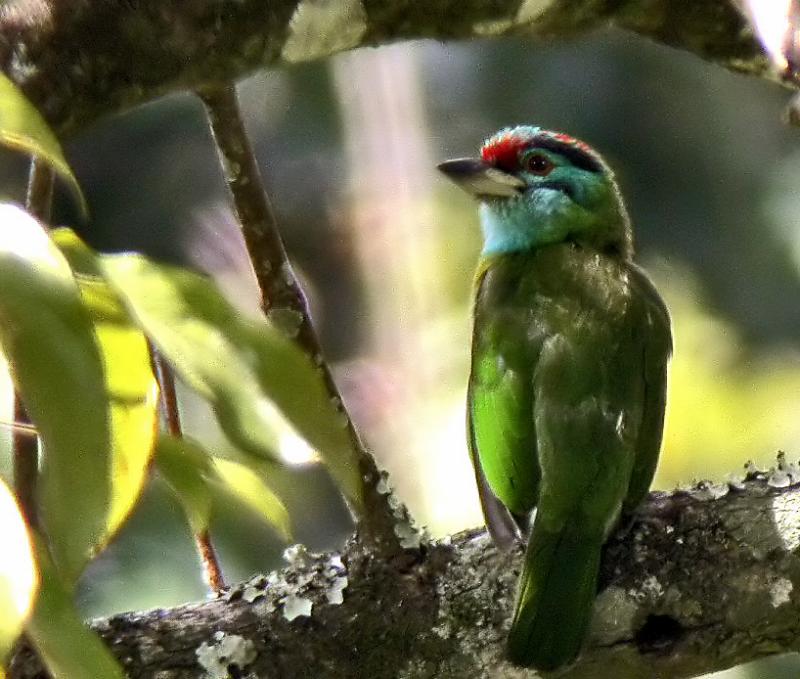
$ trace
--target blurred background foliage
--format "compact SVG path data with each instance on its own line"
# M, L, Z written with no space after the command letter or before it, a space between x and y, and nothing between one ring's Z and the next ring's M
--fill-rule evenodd
M635 225L639 260L649 269L672 309L676 348L671 373L667 430L655 487L665 488L739 471L748 458L769 467L779 449L795 460L800 446L800 310L798 287L800 264L800 133L779 123L786 94L774 85L730 74L684 54L613 31L574 43L547 46L511 39L444 45L422 42L343 54L331 60L257 75L240 84L242 104L290 254L304 283L327 353L356 422L400 496L435 537L481 523L464 437L464 402L469 353L471 274L480 247L475 204L435 173L438 160L475 153L484 136L508 124L533 123L579 136L600 150L615 169ZM97 125L66 145L68 156L89 200L92 218L84 224L64 191L57 203L58 221L76 225L92 245L103 250L137 249L169 261L190 263L214 274L230 295L246 309L256 309L256 298L199 103L189 96L174 96ZM179 603L206 595L180 508L161 482L155 481L121 535L85 575L80 596L86 615ZM351 530L346 512L326 474L298 439L287 434L284 455L299 466L277 472L272 485L285 496L299 540L315 548L336 548ZM280 565L283 544L254 518L231 506L216 517L214 535L229 582ZM731 670L725 679L798 677L800 663L790 656ZM187 431L213 445L226 445L200 404L186 395L182 408ZM0 165L4 198L21 199L26 174L26 162L6 152Z

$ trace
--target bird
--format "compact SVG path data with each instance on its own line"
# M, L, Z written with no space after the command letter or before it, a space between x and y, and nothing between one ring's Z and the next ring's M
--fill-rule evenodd
M597 592L602 547L622 518L631 515L649 492L660 450L666 403L667 366L673 347L668 309L645 271L633 261L632 226L612 170L598 152L574 137L527 124L500 130L483 142L479 157L448 160L437 169L478 200L483 246L475 277L470 377L467 392L468 441L486 524L495 543L506 549L528 537L506 652L512 662L547 672L571 665L579 657L587 635Z

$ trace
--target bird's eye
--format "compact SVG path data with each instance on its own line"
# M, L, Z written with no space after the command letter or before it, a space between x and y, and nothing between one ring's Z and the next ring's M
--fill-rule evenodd
M533 174L540 176L544 176L550 173L555 165L545 156L541 154L534 154L525 159L525 169Z

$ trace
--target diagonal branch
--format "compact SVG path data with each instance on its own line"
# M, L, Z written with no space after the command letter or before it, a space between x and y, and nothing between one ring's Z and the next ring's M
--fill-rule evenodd
M423 38L454 40L522 34L541 40L565 39L586 31L615 25L694 54L728 68L778 80L780 76L754 37L735 0L693 0L687 3L664 0L428 0L419 3L400 0L151 0L7 0L0 4L0 66L21 87L61 136L76 132L100 117L125 110L171 92L195 89L210 83L238 79L257 69L322 58L346 49Z
M291 266L281 238L276 218L263 184L253 150L244 126L234 84L227 83L205 87L197 92L204 104L226 182L261 294L260 306L267 317L297 343L318 367L331 401L345 419L349 439L358 459L363 488L364 511L357 517L360 534L369 542L388 552L395 552L400 548L395 528L397 518L390 507L387 494L379 491L381 476L374 460L363 446L326 361L308 309L307 302Z
M509 666L502 657L520 563L520 553L498 553L483 532L469 532L407 552L402 560L377 558L352 542L342 555L309 555L296 549L288 569L235 587L225 598L171 609L121 615L93 623L134 678L187 679L209 672L216 662L233 663L233 648L240 660L229 676L290 677L534 677L533 673ZM800 650L800 517L800 485L800 476L795 468L765 474L751 473L745 483L699 486L688 492L652 493L631 526L619 532L607 547L602 570L603 591L599 595L589 647L577 664L559 679L678 679L725 668L770 654ZM40 666L29 650L15 655L10 676L14 679L34 678Z

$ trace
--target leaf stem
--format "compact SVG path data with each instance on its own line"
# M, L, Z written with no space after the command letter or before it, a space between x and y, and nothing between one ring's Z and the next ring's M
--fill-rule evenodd
M169 433L176 438L183 438L183 432L177 398L174 375L171 368L151 343L150 348L155 374L159 385L164 419ZM219 594L225 587L225 580L217 554L207 529L193 535L203 569L204 579L210 590L215 594Z
M16 497L23 515L28 525L32 528L38 527L38 513L36 503L36 490L38 478L38 436L30 436L26 429L30 422L27 412L19 394L15 391L13 420L22 424L24 429L12 428L12 451L13 480Z
M277 312L294 315L300 321L295 341L319 367L332 403L336 403L347 422L347 429L353 448L358 453L364 508L356 517L360 535L378 549L393 553L401 549L394 528L396 521L386 495L377 491L381 475L373 458L363 446L322 353L320 342L310 316L307 301L288 260L275 215L264 187L255 156L244 125L233 82L206 86L197 93L204 103L210 127L217 149L223 174L244 239L261 294L260 306L267 316Z
M164 419L169 433L176 438L183 438L183 432L177 398L174 375L170 367L151 343L150 348L156 379L159 386Z
M39 438L31 435L25 429L31 422L19 392L14 393L13 421L24 426L12 430L12 459L14 487L19 505L28 525L35 529L38 525L38 515L36 503L36 490L38 478L39 448ZM26 209L35 217L44 223L50 222L54 181L54 172L44 160L34 156L31 161L26 199Z

